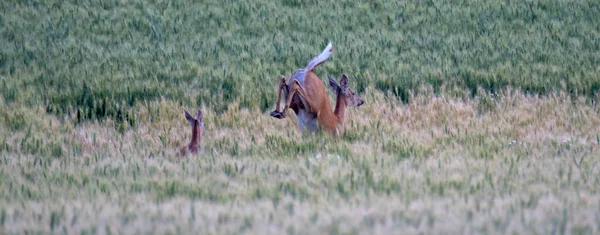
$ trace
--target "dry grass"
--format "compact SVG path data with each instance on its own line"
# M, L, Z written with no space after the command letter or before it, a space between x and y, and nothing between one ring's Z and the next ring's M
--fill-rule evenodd
M46 116L43 110L8 109L0 112L5 118L24 112L25 126L8 133L10 118L0 127L7 144L2 152L0 193L1 223L4 233L19 233L27 231L78 233L83 232L230 233L387 233L400 231L410 233L600 233L599 157L600 109L586 101L559 93L543 97L529 96L510 90L494 95L484 94L473 99L453 99L432 95L426 87L406 105L369 87L363 97L368 101L364 107L348 109L345 135L338 139L327 136L298 133L293 115L284 120L277 120L255 110L239 109L236 102L224 113L217 115L202 106L206 125L202 153L196 156L180 159L174 157L175 150L186 143L190 134L180 106L167 100L149 103L135 109L140 126L120 132L117 124L108 121L76 125L62 117ZM36 149L23 143L26 137L26 143L39 141L41 146ZM61 151L51 150L53 144L59 143ZM151 114L153 108L160 108L160 113Z
M41 233L274 233L485 233L600 234L599 182L599 120L600 62L599 4L598 0L562 1L412 1L371 0L367 1L217 1L100 1L16 0L0 2L0 205L0 234ZM315 71L322 78L348 73L351 87L367 100L367 106L348 109L346 132L341 138L297 133L294 115L282 121L267 116L275 100L278 74L288 76L322 49L329 39L333 42L336 53ZM191 133L181 111L201 107L207 124L201 154L183 159L173 156L189 139Z

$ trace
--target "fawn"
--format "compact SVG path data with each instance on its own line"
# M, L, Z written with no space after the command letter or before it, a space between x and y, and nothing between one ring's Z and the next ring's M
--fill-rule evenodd
M322 53L312 59L304 69L299 69L293 73L288 84L286 80L285 76L281 75L278 91L278 97L275 110L270 113L271 116L280 119L285 118L287 109L291 108L297 115L299 129L302 131L304 127L313 132L318 130L317 124L321 126L327 132L333 135L340 135L343 131L343 125L346 106L359 106L364 104L364 100L356 94L353 90L349 88L347 75L342 75L339 86L331 77L328 77L330 86L336 94L337 98L335 110L333 110L327 96L322 81L311 71L318 65L326 61L332 53L333 49L331 41ZM285 106L283 111L279 111L282 92L284 93L284 100Z
M190 143L187 146L183 147L177 155L180 156L185 156L188 152L192 154L196 154L200 146L202 137L202 133L204 132L204 125L202 113L198 108L197 113L197 117L195 118L190 115L184 108L184 113L186 118L191 125L192 129L192 135Z

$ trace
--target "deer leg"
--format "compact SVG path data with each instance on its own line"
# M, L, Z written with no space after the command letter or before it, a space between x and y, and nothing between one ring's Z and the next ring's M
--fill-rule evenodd
M270 116L281 119L285 117L285 115L281 115L282 113L279 109L280 106L281 96L282 91L286 91L287 94L287 87L286 80L285 76L281 75L280 76L280 81L278 89L278 98L277 98L275 110L270 113ZM284 96L286 95L285 93Z
M297 80L295 80L291 83L290 88L286 100L285 106L282 112L281 112L284 117L286 112L288 108L293 108L295 107L291 107L294 95L296 95L296 94L301 97L300 98L304 99L309 106L312 106L314 103L306 93L302 86L301 86ZM309 107L304 107L307 108Z

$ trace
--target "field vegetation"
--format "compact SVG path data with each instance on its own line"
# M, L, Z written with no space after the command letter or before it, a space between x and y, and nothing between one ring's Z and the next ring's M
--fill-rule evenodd
M111 233L311 234L476 233L600 234L600 106L600 1L397 1L383 0L361 1L215 1L163 1L7 0L0 4L0 233ZM327 75L348 74L351 86L366 100L366 105L347 109L345 132L340 138L298 132L292 111L284 121L268 116L274 105L279 74L288 76L321 51L330 39L334 46L333 56L314 71L324 82ZM203 110L205 127L201 153L181 159L174 154L189 141L191 131L182 109Z

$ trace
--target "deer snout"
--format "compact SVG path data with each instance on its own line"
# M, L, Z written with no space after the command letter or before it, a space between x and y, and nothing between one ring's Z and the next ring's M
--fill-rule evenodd
M364 105L365 101L364 100L360 100L357 106L361 106Z

